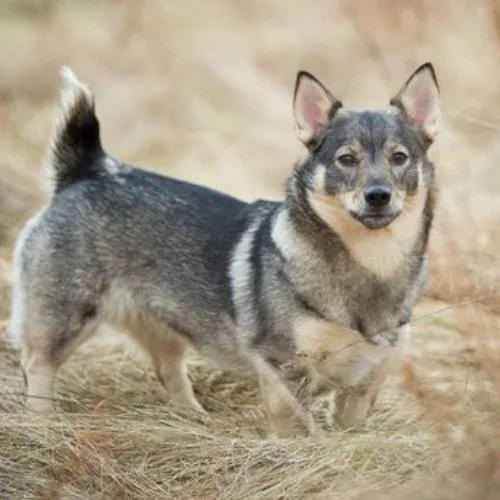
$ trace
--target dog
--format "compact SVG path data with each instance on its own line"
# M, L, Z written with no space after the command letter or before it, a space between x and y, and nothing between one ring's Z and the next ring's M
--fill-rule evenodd
M370 412L379 389L408 340L412 306L426 278L426 255L436 196L433 165L427 154L439 128L439 90L433 66L428 62L417 69L383 110L348 110L317 78L302 70L297 76L293 104L296 134L306 149L287 181L285 200L247 203L217 191L131 166L109 155L102 147L92 92L68 67L62 68L62 104L45 163L52 176L51 200L23 228L14 248L12 307L7 336L18 350L27 381L27 406L38 412L51 411L56 371L79 346L92 336L103 322L127 333L150 355L156 375L175 404L201 412L205 411L196 398L187 373L185 354L190 346L215 359L233 355L257 374L272 430L281 437L309 434L315 429L310 409L312 398L325 394L334 396L338 422L346 426L363 424Z

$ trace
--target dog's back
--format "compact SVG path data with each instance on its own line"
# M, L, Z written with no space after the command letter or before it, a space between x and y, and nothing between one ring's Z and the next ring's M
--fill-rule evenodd
M228 270L233 247L256 214L269 209L269 202L251 205L213 190L152 173L123 164L106 154L100 143L99 128L90 91L74 77L69 70L64 70L63 110L49 149L47 169L52 175L52 200L27 223L17 242L14 259L14 285L12 311L8 334L13 344L23 348L23 364L30 370L50 375L78 345L91 335L100 323L107 322L127 331L150 352L163 343L179 357L189 343L209 348L224 341L235 350L236 340L226 325L232 309L230 277ZM34 399L34 406L47 406L47 401ZM164 342L149 339L151 335L161 338L163 332ZM36 398L38 388L28 388Z

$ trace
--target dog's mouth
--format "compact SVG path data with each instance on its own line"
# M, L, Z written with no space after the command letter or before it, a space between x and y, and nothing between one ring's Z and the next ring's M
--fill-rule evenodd
M359 222L369 229L381 229L386 227L390 225L400 214L402 210L378 210L368 209L360 212L350 211L349 212L352 217Z

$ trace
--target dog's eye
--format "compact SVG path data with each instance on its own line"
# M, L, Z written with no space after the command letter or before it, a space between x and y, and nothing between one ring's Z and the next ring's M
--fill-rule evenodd
M347 167L352 167L356 165L357 164L357 160L355 156L351 154L343 154L339 156L338 155L337 160L342 166Z
M404 152L400 151L397 151L391 154L391 163L396 166L402 166L406 163L408 159L408 155Z

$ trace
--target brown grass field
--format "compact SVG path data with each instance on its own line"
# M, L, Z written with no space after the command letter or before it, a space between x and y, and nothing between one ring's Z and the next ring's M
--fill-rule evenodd
M15 353L0 340L0 498L101 499L319 499L492 500L500 498L500 310L500 1L361 0L300 2L171 0L125 1L2 0L0 12L0 322L8 319L10 258L13 241L23 221L45 201L40 185L40 167L58 101L58 67L67 63L94 89L106 149L123 160L230 192L245 199L282 196L284 181L301 149L293 133L291 103L295 74L300 68L313 72L350 106L382 106L419 64L431 59L436 68L442 92L443 128L433 152L442 191L432 238L430 280L415 313L412 349L401 370L388 381L365 428L355 431L340 431L320 404L315 410L321 433L309 439L278 440L269 435L256 383L224 372L193 356L191 371L197 394L211 415L202 419L172 411L159 397L159 386L145 357L122 335L105 332L82 347L59 373L56 415L46 420L23 411L23 377Z

